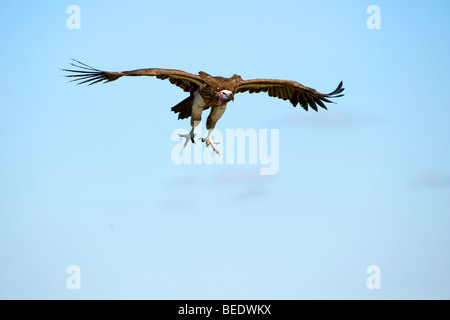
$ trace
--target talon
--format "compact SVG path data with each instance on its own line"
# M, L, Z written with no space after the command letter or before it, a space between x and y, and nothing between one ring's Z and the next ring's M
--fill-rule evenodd
M212 149L214 150L217 155L220 155L219 151L215 148L213 144L211 144Z
M184 144L184 148L186 147L189 141L189 140L193 142L195 145L195 141L194 138L196 134L192 134L192 131L191 133L185 134L179 134L179 136L186 139L186 140Z
M201 140L201 141L206 143L206 147L207 147L211 146L214 151L217 155L220 155L219 151L216 149L214 145L220 144L220 142L216 142L210 139L206 138L207 139L203 138L198 139Z

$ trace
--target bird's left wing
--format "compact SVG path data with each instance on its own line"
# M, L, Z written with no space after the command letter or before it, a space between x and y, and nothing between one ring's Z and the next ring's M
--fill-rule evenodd
M63 69L63 71L69 72L68 77L75 78L71 81L75 81L79 84L83 84L85 83L91 85L101 82L105 83L114 81L123 76L154 76L159 79L164 80L168 79L173 84L181 88L187 92L191 92L201 86L205 81L199 76L179 70L150 68L146 69L139 69L130 71L114 72L103 71L89 66L79 61L72 59L76 63L71 63L72 66L77 68L76 70L72 69Z
M298 82L285 80L265 79L256 79L252 80L242 81L236 91L237 93L244 92L254 93L267 92L269 96L279 98L285 100L289 100L295 108L299 104L308 112L308 106L312 108L313 110L318 111L317 105L325 109L327 109L324 103L332 103L328 98L337 98L344 95L340 93L344 91L342 80L334 91L328 94L320 93L313 89L302 85Z

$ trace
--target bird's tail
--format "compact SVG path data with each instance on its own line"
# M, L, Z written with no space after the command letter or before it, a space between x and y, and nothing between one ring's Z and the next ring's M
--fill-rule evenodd
M185 99L175 106L170 109L175 113L179 113L178 118L179 119L185 119L190 117L191 115L191 111L194 99L194 95L190 95L189 97Z

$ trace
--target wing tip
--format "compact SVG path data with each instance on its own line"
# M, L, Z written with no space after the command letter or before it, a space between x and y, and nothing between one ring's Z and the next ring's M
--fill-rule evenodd
M68 82L76 82L77 85L86 84L89 86L97 83L102 81L107 82L117 80L115 79L109 79L108 74L98 69L92 67L78 60L72 58L70 59L76 63L68 63L77 69L68 69L62 68L61 71L69 73L64 76L66 77L75 78Z
M343 87L343 81L340 81L340 82L337 87L334 91L326 95L333 98L336 98L344 96L344 94L340 94L346 89L344 88Z

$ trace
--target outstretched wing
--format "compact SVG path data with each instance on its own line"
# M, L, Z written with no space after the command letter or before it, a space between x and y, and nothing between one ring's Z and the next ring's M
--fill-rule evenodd
M105 83L114 81L123 76L154 76L162 80L168 79L171 83L181 88L187 92L191 92L201 86L205 81L199 76L178 70L152 68L146 69L139 69L130 71L114 72L109 72L96 69L76 60L72 59L76 63L69 63L78 69L64 69L62 70L71 73L66 76L67 77L75 78L72 81L78 82L78 84L83 84L85 83L91 85L101 82Z
M322 94L311 88L304 86L297 82L284 80L262 79L251 80L243 81L236 91L237 93L242 92L256 93L267 92L269 96L279 98L285 100L289 100L295 108L299 104L308 112L308 106L312 108L313 110L318 111L317 105L325 109L327 109L324 103L334 103L328 98L337 98L344 95L340 93L344 91L342 80L334 92L327 94Z

